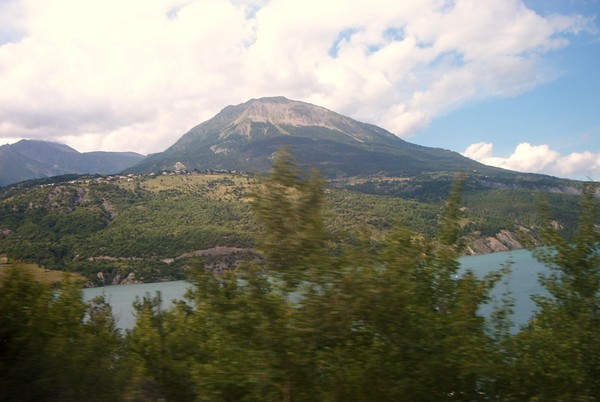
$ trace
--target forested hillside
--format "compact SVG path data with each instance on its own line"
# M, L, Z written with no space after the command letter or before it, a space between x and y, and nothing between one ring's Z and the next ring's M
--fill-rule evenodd
M510 271L510 265L479 280L472 272L459 273L458 257L461 253L464 215L460 195L462 182L457 180L432 226L432 239L397 224L375 244L369 234L332 247L327 214L328 197L319 176L298 177L291 158L279 158L270 177L258 183L250 202L239 201L251 209L255 243L262 260L244 262L238 269L215 275L198 267L189 271L190 292L170 310L163 310L160 294L136 301L137 322L125 335L116 330L110 308L102 298L85 305L79 286L67 277L57 292L36 282L22 270L11 269L0 283L0 400L195 401L596 401L600 399L600 235L597 227L598 207L591 184L578 199L578 222L571 238L562 236L547 204L542 204L539 234L548 248L540 250L539 257L552 271L552 275L541 280L550 297L536 297L538 310L532 320L516 334L510 333L511 296L505 294L488 320L478 315L479 307L490 299L490 289ZM210 179L204 176L202 184L176 178L117 186L109 211L119 214L117 205L130 203L130 209L150 208L143 198L165 190L182 193L182 187L194 184L210 193ZM68 192L70 199L85 197L82 191ZM236 197L217 190L210 197ZM247 178L220 177L216 180L243 181Z
M210 269L220 271L234 267L242 260L254 255L256 223L250 211L248 202L256 188L256 178L245 174L220 172L157 175L137 175L101 177L71 176L22 183L2 190L0 204L0 254L12 260L37 263L46 268L79 272L88 278L88 286L122 283L143 282L183 278L190 261L201 257ZM380 239L395 227L404 226L427 237L435 235L433 223L437 218L455 176L448 176L409 181L366 179L331 182L327 188L324 214L331 244L337 246L367 239L376 247ZM466 177L463 193L464 216L461 221L462 233L470 247L465 252L487 252L522 247L519 232L526 230L535 242L538 224L537 208L541 200L547 200L559 225L567 234L572 232L576 218L577 195L541 192L528 189L473 189L476 178Z

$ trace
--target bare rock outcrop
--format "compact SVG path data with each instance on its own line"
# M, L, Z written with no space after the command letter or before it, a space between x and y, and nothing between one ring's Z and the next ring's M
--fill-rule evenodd
M467 242L466 253L468 255L487 254L495 252L500 252L521 249L525 247L519 235L508 230L502 230L495 235L496 236L477 237Z

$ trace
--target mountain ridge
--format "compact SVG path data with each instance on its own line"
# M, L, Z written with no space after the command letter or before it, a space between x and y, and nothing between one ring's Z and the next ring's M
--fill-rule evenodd
M111 174L118 173L130 166L142 160L145 156L132 152L104 152L100 151L81 153L65 144L36 140L22 140L14 144L7 144L0 146L0 187L26 180L42 178L67 174Z

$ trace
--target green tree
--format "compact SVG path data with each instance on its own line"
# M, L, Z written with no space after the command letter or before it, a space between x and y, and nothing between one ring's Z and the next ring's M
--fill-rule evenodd
M301 396L305 390L297 383L303 374L301 359L304 344L290 324L293 313L285 296L274 289L268 277L255 270L244 275L231 272L219 277L196 268L190 279L193 284L185 298L168 311L160 310L160 298L147 298L137 305L138 315L136 325L129 338L137 369L128 394L139 400L150 400L163 397L169 400L228 401L246 400L250 401L291 400L294 392Z
M512 398L516 400L595 401L600 399L600 236L597 228L598 216L598 205L595 197L596 187L588 183L584 190L578 230L572 240L562 237L550 218L547 205L541 207L545 224L542 231L543 239L549 247L538 252L538 258L553 271L550 275L539 279L547 290L550 296L536 296L537 312L528 325L515 338L515 374Z
M82 301L81 284L65 277L57 290L36 282L31 274L19 268L13 268L8 272L0 285L0 400L71 401L88 400L93 401L120 400L126 379L126 372L123 363L123 349L122 338L115 328L109 306L100 298L88 305Z
M271 401L314 400L323 401L408 400L412 401L447 400L488 400L498 362L494 338L488 334L485 320L477 314L480 305L488 300L490 290L501 276L496 273L481 280L469 272L459 277L457 259L460 249L460 183L456 185L442 214L439 239L433 241L399 227L382 247L372 247L371 238L335 250L328 247L321 212L323 205L323 182L313 174L305 178L285 151L275 161L273 171L255 194L253 206L262 229L258 246L264 259L260 262L218 277L197 268L191 278L193 285L185 300L166 312L156 310L150 302L141 312L131 337L134 352L140 359L144 374L158 390L154 395L174 399L179 386L168 380L176 374L192 390L189 399L219 401Z
M138 306L138 321L130 336L132 351L142 369L138 376L137 395L160 396L176 400L238 401L305 400L314 399L314 347L308 344L307 340L314 318L309 322L303 321L303 306L291 298L290 291L297 290L296 295L320 277L318 268L326 261L322 218L323 188L321 179L314 173L307 179L302 179L289 154L284 152L277 159L272 173L255 195L253 204L258 219L264 228L259 246L264 259L261 265L249 264L243 269L218 276L205 272L201 267L194 269L190 279L193 285L184 300L168 311L157 310L157 301L146 300ZM179 397L183 381L183 388L192 390L188 397ZM139 389L145 383L151 391ZM169 379L179 377L178 385Z
M400 227L386 241L386 246L380 253L369 250L353 250L335 261L338 269L344 273L335 281L323 285L303 301L308 319L316 330L319 369L322 374L319 388L322 393L319 400L408 400L412 401L487 400L493 392L494 374L499 363L493 338L488 335L486 321L478 314L479 306L488 300L490 290L502 275L495 273L481 280L470 272L458 277L460 242L458 220L460 216L460 182L450 196L440 220L440 234L437 240L431 241Z
M324 182L316 170L312 170L307 179L302 179L302 172L297 168L289 150L283 149L276 156L271 173L253 195L252 207L262 229L259 236L258 247L266 262L266 269L274 275L280 275L291 289L315 273L313 269L325 251L325 236L322 213L324 198L323 186Z
M187 355L193 352L201 343L195 345L185 341L187 327L183 326L177 327L181 323L174 320L175 315L163 309L160 291L155 297L147 296L133 304L137 317L135 328L128 334L127 341L130 352L133 375L126 394L132 399L143 401L150 401L163 398L172 401L191 401L195 395L190 373L190 366L187 360Z

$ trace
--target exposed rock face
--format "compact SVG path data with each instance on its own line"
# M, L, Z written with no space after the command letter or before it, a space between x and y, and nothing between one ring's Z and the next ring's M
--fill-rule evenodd
M522 242L519 235L507 230L502 230L494 236L492 236L477 238L469 242L466 248L466 254L470 255L483 254L521 249L525 247Z
M368 131L355 120L331 111L325 108L298 101L291 101L282 97L273 97L258 100L254 99L246 103L247 106L238 116L227 129L222 131L220 137L224 138L231 134L252 135L252 123L269 123L276 127L282 134L289 134L285 127L323 127L339 133L343 133L355 140L362 142L366 140L375 141L373 133Z
M129 284L141 283L141 282L136 280L135 275L132 271L132 273L129 273L127 277L119 283L124 285Z
M102 206L104 210L108 212L111 220L115 218L118 214L117 210L116 209L112 203L105 198L103 198L102 201Z
M120 283L121 277L120 273L117 273L111 282L111 285L116 285Z
M507 230L501 230L495 237L504 245L511 250L515 249L519 249L524 248L522 244L514 234Z
M136 279L135 274L132 272L127 275L128 276L123 279L122 280L121 272L118 272L115 276L111 282L111 285L120 285L135 284L144 283L141 281Z
M476 240L471 246L467 248L468 254L474 255L475 254L488 254L494 252L505 251L509 251L509 248L507 247L494 237L488 237Z

